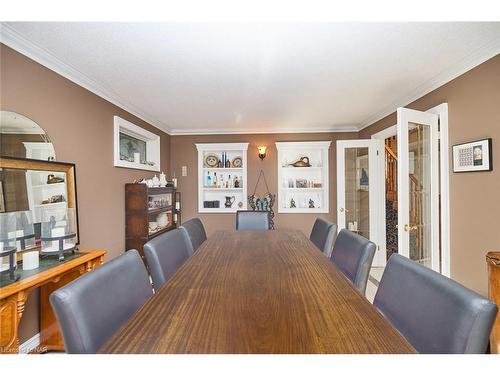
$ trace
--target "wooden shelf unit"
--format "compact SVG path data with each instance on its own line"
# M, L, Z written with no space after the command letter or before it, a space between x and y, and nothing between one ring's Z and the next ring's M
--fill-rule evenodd
M176 191L173 187L149 187L145 184L139 183L130 183L125 185L126 235L126 250L135 249L144 257L143 248L144 244L155 237L178 227L181 222L180 197L180 192ZM167 214L168 224L160 229L155 231L150 231L150 223L156 223L158 216L163 213ZM167 201L165 206L149 208L149 200L153 201L158 198L162 197Z

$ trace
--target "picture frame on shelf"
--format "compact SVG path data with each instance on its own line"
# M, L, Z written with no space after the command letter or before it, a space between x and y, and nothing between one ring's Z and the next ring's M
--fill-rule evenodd
M458 173L465 172L493 171L492 142L492 138L486 138L480 140L458 144L452 146L453 162L453 172Z

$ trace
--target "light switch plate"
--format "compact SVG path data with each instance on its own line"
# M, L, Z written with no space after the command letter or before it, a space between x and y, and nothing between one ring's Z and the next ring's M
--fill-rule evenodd
M187 175L187 166L182 166L182 177L186 177Z

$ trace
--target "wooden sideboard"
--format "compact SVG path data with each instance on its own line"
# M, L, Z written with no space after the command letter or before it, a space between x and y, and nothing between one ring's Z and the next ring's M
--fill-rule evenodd
M40 286L40 345L37 351L41 352L55 350L64 351L64 342L55 316L49 302L49 295L55 290L104 263L105 250L81 250L68 256L66 260L60 263L56 260L42 260L39 269L31 271L21 271L22 275L21 280L0 287L0 354L13 354L19 352L19 346L18 327L24 311L25 303L31 291Z
M500 307L500 252L489 252L486 256L486 260L488 265L489 285L489 298L493 301ZM490 341L490 349L492 354L500 354L500 313L497 317L492 330Z

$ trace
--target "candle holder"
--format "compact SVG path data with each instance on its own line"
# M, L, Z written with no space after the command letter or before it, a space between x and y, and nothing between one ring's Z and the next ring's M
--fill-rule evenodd
M33 215L31 211L17 211L19 212L14 212L16 220L16 229L15 233L16 241L16 245L17 251L20 251L35 247L35 235L33 219Z
M64 254L70 252L74 253L76 249L76 212L74 208L61 208L59 209L47 209L42 212L41 235L41 253L45 256L58 256L59 261L64 261Z
M21 275L16 275L15 271L17 267L16 256L17 247L16 246L16 239L15 235L16 231L16 217L15 213L0 213L0 259L2 260L0 263L0 275L7 274L8 272L10 280L16 281ZM3 259L4 257L8 257L8 264L4 264Z

